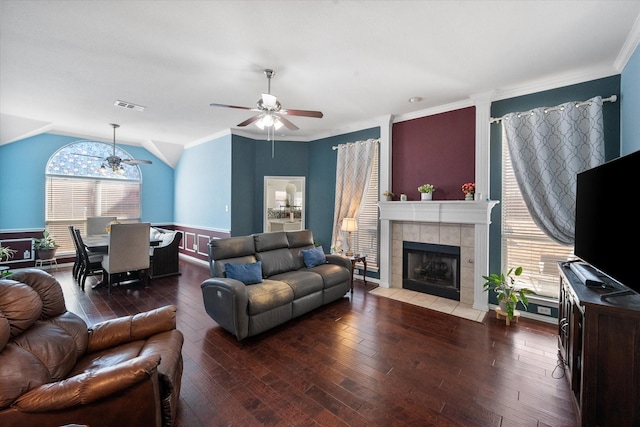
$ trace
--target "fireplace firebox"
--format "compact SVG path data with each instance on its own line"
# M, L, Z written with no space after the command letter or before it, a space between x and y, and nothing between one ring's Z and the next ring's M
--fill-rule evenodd
M454 246L403 241L403 288L425 293L454 300L460 301L460 247Z

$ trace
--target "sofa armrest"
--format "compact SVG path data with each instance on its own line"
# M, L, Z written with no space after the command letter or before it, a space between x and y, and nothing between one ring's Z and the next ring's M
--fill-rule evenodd
M80 374L67 379L42 385L20 396L12 406L23 412L43 412L67 409L79 405L85 405L124 391L138 383L146 380L153 376L156 383L157 396L149 396L149 398L159 401L159 389L157 385L157 368L160 362L160 356L149 356L147 357L139 357L108 367Z
M89 336L87 350L90 353L113 347L122 344L129 342L147 338L158 333L175 329L176 325L176 308L173 304L131 316L126 316L98 323L89 328Z
M328 263L342 266L350 270L351 266L351 262L349 258L345 256L337 254L327 254L326 257Z
M235 335L238 340L248 337L248 295L245 284L235 279L215 277L205 280L201 285L205 309L209 316L225 329Z

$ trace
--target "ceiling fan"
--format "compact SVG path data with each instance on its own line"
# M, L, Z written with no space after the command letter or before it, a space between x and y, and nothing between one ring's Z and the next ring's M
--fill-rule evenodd
M323 113L319 111L315 111L291 109L283 109L281 104L276 97L270 93L271 80L276 73L270 69L265 69L264 73L268 81L268 88L267 93L263 93L261 98L257 102L256 107L247 107L214 103L209 104L213 107L221 107L241 109L258 112L260 113L236 125L242 127L255 123L260 129L269 128L277 130L284 125L286 127L291 130L299 130L297 126L283 116L287 115L294 116L301 116L317 118L323 118Z
M125 171L122 165L124 164L129 165L148 164L152 164L152 161L149 160L123 159L116 155L116 138L115 136L116 130L120 125L112 123L110 124L113 128L113 151L111 155L103 159L101 157L84 154L80 154L88 157L92 157L97 158L103 160L103 162L99 169L101 173L107 173L107 165L111 168L112 172L116 174L121 175L125 173Z

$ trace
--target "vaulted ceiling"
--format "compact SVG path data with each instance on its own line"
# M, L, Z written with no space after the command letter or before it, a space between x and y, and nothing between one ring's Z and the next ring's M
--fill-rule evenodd
M110 141L113 133L109 123L119 123L118 141L143 146L173 166L185 146L226 133L255 113L246 110L210 107L210 102L252 107L268 87L263 70L271 67L276 73L270 88L285 108L323 111L324 118L288 117L300 130L280 129L277 138L306 140L328 135L378 117L410 115L430 108L469 99L470 95L491 92L499 99L620 73L640 39L640 1L190 1L0 1L0 145L46 131ZM143 112L113 105L119 100L147 107ZM241 130L260 139L267 135L252 125ZM423 98L421 102L408 102L413 97Z

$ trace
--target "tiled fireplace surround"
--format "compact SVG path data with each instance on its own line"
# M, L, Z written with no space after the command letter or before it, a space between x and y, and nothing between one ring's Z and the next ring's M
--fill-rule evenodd
M381 236L381 287L402 288L402 245L403 241L459 246L461 250L460 303L472 306L476 309L486 311L488 310L487 296L482 287L483 283L482 275L487 275L488 265L488 235L491 208L498 202L492 201L455 201L384 202L380 202Z

